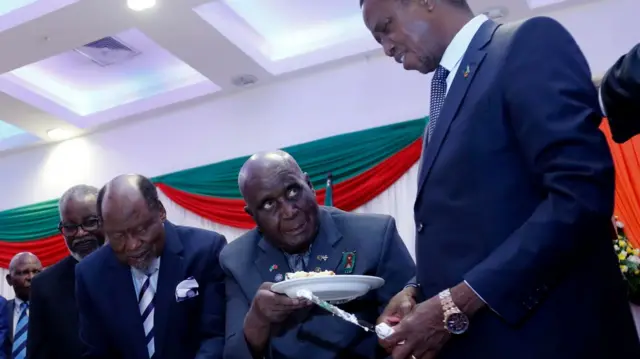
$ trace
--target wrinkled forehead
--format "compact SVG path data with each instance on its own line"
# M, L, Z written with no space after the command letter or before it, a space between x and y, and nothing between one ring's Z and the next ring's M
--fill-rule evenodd
M245 183L245 196L248 203L255 203L260 202L269 197L273 197L284 191L290 185L303 181L303 176L299 170L286 166L269 166L252 172Z
M89 216L93 216L97 215L97 209L96 196L94 195L78 198L71 198L65 201L62 206L61 211L62 221L72 221L83 218Z
M40 266L38 261L34 256L28 255L30 256L25 256L18 258L13 269L13 271L18 272L20 272L30 268L38 267Z
M123 222L127 222L138 219L149 214L149 207L139 191L125 191L119 193L107 194L102 204L102 214L105 225L116 226Z

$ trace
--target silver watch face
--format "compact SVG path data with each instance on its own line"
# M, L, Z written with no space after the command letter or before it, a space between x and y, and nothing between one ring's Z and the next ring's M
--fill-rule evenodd
M469 319L465 314L461 313L454 313L447 316L445 322L445 326L448 331L453 334L461 334L467 331L469 324Z

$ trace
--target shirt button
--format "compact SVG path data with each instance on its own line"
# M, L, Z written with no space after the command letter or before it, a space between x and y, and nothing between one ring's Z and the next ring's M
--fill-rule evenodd
M422 223L418 223L417 226L417 232L420 233L422 232L424 227Z

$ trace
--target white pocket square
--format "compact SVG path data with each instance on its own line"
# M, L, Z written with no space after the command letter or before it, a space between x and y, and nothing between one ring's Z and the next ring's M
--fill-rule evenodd
M179 302L198 296L198 290L199 286L197 282L193 277L190 277L177 284L175 293L176 301Z

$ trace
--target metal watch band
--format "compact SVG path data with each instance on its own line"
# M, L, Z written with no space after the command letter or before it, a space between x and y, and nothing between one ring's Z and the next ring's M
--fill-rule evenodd
M444 319L445 319L452 314L461 313L458 307L454 303L449 289L446 289L439 293L439 296L444 315Z

